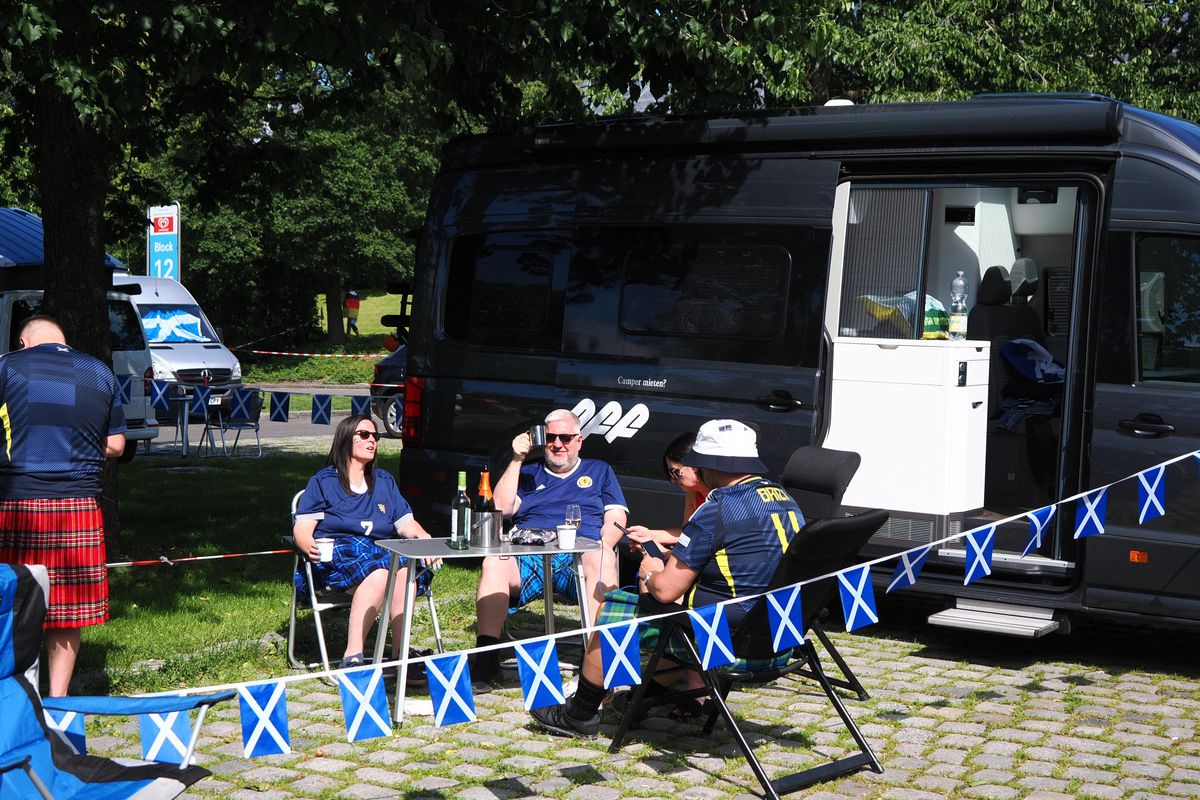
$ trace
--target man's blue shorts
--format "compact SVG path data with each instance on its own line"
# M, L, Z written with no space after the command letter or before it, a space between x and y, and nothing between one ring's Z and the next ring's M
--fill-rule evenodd
M515 604L510 604L509 613L513 613L533 600L544 597L543 556L517 556L521 587L519 596ZM551 556L553 591L573 604L578 602L572 553L558 553Z

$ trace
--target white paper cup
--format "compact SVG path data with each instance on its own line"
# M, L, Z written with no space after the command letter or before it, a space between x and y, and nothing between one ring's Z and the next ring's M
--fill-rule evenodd
M575 526L565 525L558 525L556 529L558 546L561 549L569 550L575 548L577 529Z
M315 541L317 545L319 554L319 561L323 562L327 562L331 561L333 556L334 542L333 538L317 538Z

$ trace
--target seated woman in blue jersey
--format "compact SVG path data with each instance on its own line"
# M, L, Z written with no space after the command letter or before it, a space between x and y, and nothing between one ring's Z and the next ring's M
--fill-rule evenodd
M356 666L363 663L364 639L383 602L391 555L375 543L378 539L431 537L416 520L391 475L375 466L378 434L370 415L353 415L338 423L326 467L313 475L297 505L293 533L298 548L312 560L314 576L325 590L349 592L352 596L346 646L340 667ZM402 557L389 616L393 624L392 659L396 659L399 642L397 619L403 615L407 560ZM333 538L333 559L321 563L316 538ZM297 588L306 595L308 590L304 571L297 570L294 577ZM424 593L432 577L428 571L418 577L418 591Z

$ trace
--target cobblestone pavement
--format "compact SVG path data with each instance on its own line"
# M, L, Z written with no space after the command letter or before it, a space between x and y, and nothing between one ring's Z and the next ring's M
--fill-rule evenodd
M1088 623L1071 635L1031 642L932 629L912 614L894 623L885 611L883 623L857 635L835 634L836 644L870 692L871 700L846 702L885 767L883 775L862 772L807 789L795 796L824 800L839 798L1102 798L1200 798L1200 634L1177 634ZM235 702L210 713L198 758L215 774L189 791L189 797L267 798L471 798L555 797L582 800L677 797L698 800L757 796L760 788L720 723L713 737L701 738L699 728L652 715L642 732L614 756L607 749L613 726L609 716L598 740L583 742L554 738L530 727L515 678L512 687L476 697L479 723L435 729L426 718L409 718L388 738L348 745L337 691L314 680L289 687L291 755L243 760ZM792 771L854 747L823 696L799 680L730 697L769 772ZM129 755L138 752L134 725L121 720L91 734L91 752Z

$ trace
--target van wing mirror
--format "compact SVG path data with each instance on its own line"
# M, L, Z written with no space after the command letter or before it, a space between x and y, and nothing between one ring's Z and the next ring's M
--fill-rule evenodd
M389 294L395 294L400 296L400 313L384 315L380 320L383 325L396 328L401 335L410 322L412 315L412 283L408 281L394 281L387 284L387 290Z
M138 284L132 284L118 285L114 284L109 290L111 291L132 296L142 295L142 287Z

